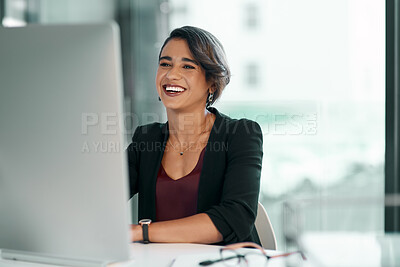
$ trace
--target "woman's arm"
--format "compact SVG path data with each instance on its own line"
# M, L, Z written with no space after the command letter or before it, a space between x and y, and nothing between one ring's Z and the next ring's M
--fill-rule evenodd
M213 223L208 215L204 213L200 213L195 215L180 219L161 222L155 222L150 224L149 229L149 242L162 242L185 243L197 243L210 244L219 242L224 239ZM143 239L142 227L139 225L131 225L131 237L132 241L142 241Z
M216 227L223 236L224 243L228 244L252 240L256 240L256 234L254 231L254 223L257 215L258 199L260 188L260 183L263 149L263 138L261 129L258 123L246 119L242 119L237 121L230 121L226 129L228 129L228 138L227 163L224 176L224 182L222 190L220 194L221 198L219 205L214 205L209 209L204 211L214 223Z

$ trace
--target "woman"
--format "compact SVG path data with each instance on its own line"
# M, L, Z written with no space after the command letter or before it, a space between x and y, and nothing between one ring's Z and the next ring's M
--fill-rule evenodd
M260 243L254 224L257 209L262 159L262 134L258 123L245 119L237 120L229 118L209 106L214 103L230 80L230 73L222 45L211 33L195 27L187 26L173 30L164 43L159 54L159 65L156 78L156 85L159 99L165 106L168 119L168 123L155 123L138 127L135 132L128 150L131 196L139 192L139 214L140 224L131 226L133 241L168 242L214 243L227 244L245 241Z

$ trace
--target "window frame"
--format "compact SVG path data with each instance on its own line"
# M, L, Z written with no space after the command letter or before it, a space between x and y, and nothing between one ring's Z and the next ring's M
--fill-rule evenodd
M385 196L399 196L400 192L400 153L399 149L400 133L399 129L400 125L400 79L399 75L400 65L400 45L399 41L400 35L400 1L394 0L386 0L386 129L385 138L386 142L385 153ZM400 232L400 205L385 205L385 232Z

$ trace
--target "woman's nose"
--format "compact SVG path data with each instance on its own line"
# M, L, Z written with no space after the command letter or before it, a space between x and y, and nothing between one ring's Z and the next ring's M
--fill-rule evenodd
M166 75L169 80L179 79L181 77L180 70L178 67L174 67L174 66L170 68L170 69L167 73L167 75Z

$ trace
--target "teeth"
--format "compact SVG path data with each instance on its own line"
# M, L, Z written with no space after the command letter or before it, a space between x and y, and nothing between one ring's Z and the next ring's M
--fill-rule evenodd
M186 89L184 89L180 87L166 87L167 92L168 91L177 92L182 92Z

